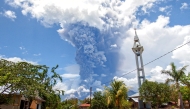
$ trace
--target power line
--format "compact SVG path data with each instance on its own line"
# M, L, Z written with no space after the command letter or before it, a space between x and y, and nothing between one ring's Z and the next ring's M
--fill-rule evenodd
M148 64L152 63L157 60L161 58L174 51L188 44L189 42L190 44L190 41L189 41L184 44L166 53L162 55L157 58L156 58L153 60L143 65L143 67L148 65ZM138 69L135 69L131 71L125 74L124 74L121 76L119 77L123 77L137 70ZM106 84L111 82L113 80L106 82L105 82L101 84Z

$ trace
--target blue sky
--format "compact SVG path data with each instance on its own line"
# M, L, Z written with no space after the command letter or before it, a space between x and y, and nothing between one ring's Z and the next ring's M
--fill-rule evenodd
M0 36L1 40L0 47L1 55L3 55L8 58L13 57L17 57L35 62L39 64L44 64L48 66L52 67L58 64L60 68L61 67L62 67L75 63L75 48L73 47L68 43L62 40L56 30L59 28L57 24L54 25L50 28L45 28L40 22L35 19L30 17L31 16L23 16L19 9L15 9L10 7L10 6L5 4L4 1L0 1L2 6L1 7L1 12L3 12L8 9L12 9L15 11L17 18L14 19L14 21L1 15L0 18L0 30L1 28Z
M19 61L25 61L37 64L48 65L46 66L52 67L58 64L60 68L56 71L63 77L63 82L57 84L55 88L65 90L68 97L81 97L83 92L88 92L91 86L95 92L103 89L103 84L111 79L116 78L123 81L133 90L137 91L137 86L136 71L125 76L121 77L124 74L136 68L134 55L131 49L133 45L134 29L132 28L137 28L137 33L144 48L143 57L144 63L146 63L190 40L190 0L146 0L142 1L136 0L132 1L118 0L69 0L53 0L0 0L0 58L2 58L16 62ZM184 65L190 64L190 45L188 44L157 61L145 67L145 74L147 79L162 82L168 77L160 74L160 70L165 69L169 69L170 62L174 62L180 67Z

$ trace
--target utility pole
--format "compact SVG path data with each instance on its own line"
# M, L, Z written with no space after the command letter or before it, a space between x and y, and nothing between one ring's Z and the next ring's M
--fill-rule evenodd
M92 91L92 87L90 87L90 109L91 109L91 97Z
M132 50L134 52L136 61L137 71L138 84L139 88L140 88L140 87L145 80L145 76L143 64L142 53L144 50L143 46L141 46L139 39L136 32L136 28L135 30L134 43ZM140 109L144 109L144 105L143 100L142 101L139 97L138 99L138 108ZM140 97L140 92L139 95Z

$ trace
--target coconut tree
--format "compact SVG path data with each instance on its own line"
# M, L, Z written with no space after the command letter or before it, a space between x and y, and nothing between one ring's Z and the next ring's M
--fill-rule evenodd
M176 86L178 93L178 94L180 101L180 107L183 109L184 108L182 98L180 90L179 92L180 88L180 87L179 83L182 76L183 77L185 73L183 72L185 71L187 66L185 66L181 68L178 70L177 69L174 63L173 62L169 65L171 66L171 70L162 70L161 73L164 74L168 75L172 78L168 78L167 81L171 82L175 82L174 83Z
M110 88L106 87L105 93L107 100L108 107L109 106L118 107L116 108L121 109L123 107L129 106L127 105L131 103L128 103L126 99L127 99L127 93L128 89L124 83L123 81L119 81L113 80L110 85L112 87Z

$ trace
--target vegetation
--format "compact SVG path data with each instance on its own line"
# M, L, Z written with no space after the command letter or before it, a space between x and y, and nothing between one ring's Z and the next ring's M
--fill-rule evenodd
M170 97L170 101L172 101L176 103L177 105L178 99L178 89L177 89L175 84L171 84L170 87L170 91L171 91L170 95L169 99Z
M170 88L168 84L155 82L145 80L145 81L139 89L141 97L147 102L150 102L151 101L152 106L157 108L163 103L167 103L169 101L170 93L171 93Z
M181 78L185 75L184 71L185 71L187 66L182 67L181 69L177 70L176 65L175 67L174 63L171 63L170 66L171 66L171 70L162 70L162 74L166 74L170 76L171 78L170 80L169 77L167 81L172 82L174 82L176 86L178 93L180 101L180 107L183 109L184 108L181 94L180 89L180 84L179 83Z
M61 101L60 95L64 93L63 91L53 89L57 82L58 81L62 81L62 78L55 71L58 67L58 66L51 68L49 72L49 67L42 65L35 65L25 62L20 62L16 63L9 61L1 59L0 62L0 104L7 104L12 103L11 97L16 93L18 94L24 95L31 100L35 98L33 97L39 96L45 100L46 102L43 103L42 106L43 109L78 109L79 101L82 103L90 103L90 99L87 98L81 101L75 98L68 99L64 101ZM151 101L152 106L157 108L163 103L167 103L168 101L172 101L177 102L179 97L181 100L181 108L183 108L182 101L186 100L190 101L190 73L186 76L184 72L187 66L182 67L181 69L177 70L175 65L171 62L171 70L162 70L162 74L168 75L172 78L167 79L167 83L160 83L146 80L139 89L140 94L142 99L143 99L147 102ZM127 100L128 94L127 96L128 88L122 81L113 80L110 84L110 86L105 87L105 90L101 92L94 92L93 97L91 101L91 109L126 109L131 107L132 103ZM168 84L172 82L174 84Z
M0 94L0 101L5 101L0 104L9 103L11 99L11 98L4 100L4 95L6 98L5 94L10 95L14 95L12 94L18 93L22 95L25 95L27 98L32 99L37 96L43 97L42 98L46 101L43 108L48 107L54 109L58 107L58 106L56 103L60 102L60 94L63 94L63 91L56 90L53 90L53 86L57 83L57 79L58 80L62 81L62 79L55 71L58 66L54 67L51 69L51 73L48 73L48 67L44 65L35 65L25 62L20 62L16 63L9 61L1 59L0 62L0 89L1 87Z
M188 100L190 104L190 73L186 76L187 75L182 76L181 81L181 82L184 86L179 90L181 91L183 96L183 100Z
M78 101L80 101L76 98L71 98L69 99L68 99L62 102L62 108L65 109L78 109Z
M92 104L91 102L92 105L91 108L94 109L106 109L107 108L106 99L105 95L101 94L103 93L99 91L100 92L94 92L93 96L94 96L92 100Z
M110 85L112 87L110 88L106 87L105 90L105 94L107 103L107 107L109 108L113 108L122 109L129 108L131 104L131 103L127 101L127 95L128 89L124 83L123 81L119 81L113 80Z

